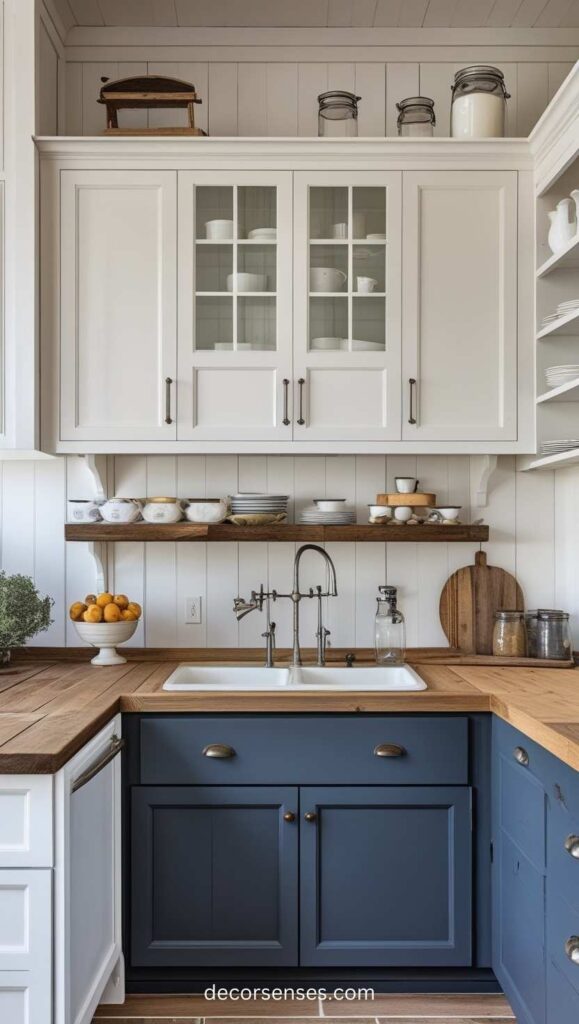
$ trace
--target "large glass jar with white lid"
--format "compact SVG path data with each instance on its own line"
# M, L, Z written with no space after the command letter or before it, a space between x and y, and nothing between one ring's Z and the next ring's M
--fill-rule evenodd
M375 622L375 636L376 658L377 663L383 665L399 665L404 663L406 645L404 616L397 606L397 588L392 586L380 586L378 590L380 595L377 599L377 608Z
M462 69L455 73L455 79L452 88L451 123L451 137L456 138L468 139L494 137L501 137L505 135L506 101L511 97L506 90L503 72L496 67L485 65L474 65Z

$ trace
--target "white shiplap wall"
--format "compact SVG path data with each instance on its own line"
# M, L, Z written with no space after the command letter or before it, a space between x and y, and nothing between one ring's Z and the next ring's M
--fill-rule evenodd
M256 612L237 624L231 610L233 597L263 583L288 592L295 543L197 543L110 544L109 586L145 604L145 617L131 643L140 646L262 646L263 617ZM314 496L345 496L357 505L359 522L366 521L366 505L380 489L392 488L395 475L417 474L424 489L436 491L440 500L469 504L470 460L467 456L185 456L109 456L107 463L109 494L144 495L215 496L239 490L261 489L291 494L291 517ZM489 507L480 513L490 525L489 561L517 574L529 605L561 606L572 610L579 641L579 533L576 526L576 510L579 505L579 470L529 474L516 472L513 457L502 457L492 483ZM44 462L7 462L0 464L1 562L6 571L29 573L56 601L52 630L36 639L39 645L78 645L78 638L66 614L67 605L94 588L94 567L85 545L63 543L66 497L91 496L91 482L81 459L73 456ZM334 645L372 645L376 587L386 581L399 586L411 645L444 644L438 618L438 597L445 579L457 567L472 560L476 546L465 544L385 544L377 543L327 545L337 566L339 597L328 601L327 617ZM275 606L279 646L290 645L290 601ZM203 624L185 625L184 607L187 596L202 596ZM305 586L324 582L317 559L304 558ZM315 631L313 603L304 607L302 635L306 644Z
M436 135L444 136L449 134L450 88L456 70L479 59L468 51L462 59L459 51L452 62L428 58L418 61L396 60L387 62L372 60L308 61L266 60L244 61L98 60L68 61L66 68L66 135L99 135L105 126L104 108L96 103L104 75L113 80L125 76L156 74L178 77L194 83L204 103L196 108L196 123L214 136L317 136L317 94L338 87L360 94L359 134L363 136L396 135L396 102L407 96L422 94L434 98L437 120ZM527 136L572 66L572 62L533 60L529 46L529 61L504 60L501 49L485 53L483 60L502 67L511 96L508 107L507 135ZM122 114L122 124L128 127L180 123L181 111L126 112Z

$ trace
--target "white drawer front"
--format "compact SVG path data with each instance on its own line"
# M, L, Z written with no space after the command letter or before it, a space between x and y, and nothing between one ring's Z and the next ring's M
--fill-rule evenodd
M26 971L4 972L0 971L0 1021L7 1024L50 1024L52 1016L50 977L39 978Z
M50 869L31 870L5 869L0 871L0 971L33 971L35 975L47 973L50 979L51 961L51 937L52 873ZM0 1014L0 1021L9 1020Z
M53 867L52 817L53 811L53 778L48 775L0 775L0 868L23 867Z

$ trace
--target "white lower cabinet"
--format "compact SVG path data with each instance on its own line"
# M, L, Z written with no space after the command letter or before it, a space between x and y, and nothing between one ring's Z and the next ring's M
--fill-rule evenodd
M89 1024L104 992L108 1002L124 1001L121 935L121 833L120 716L115 717L56 776L0 775L0 1024Z

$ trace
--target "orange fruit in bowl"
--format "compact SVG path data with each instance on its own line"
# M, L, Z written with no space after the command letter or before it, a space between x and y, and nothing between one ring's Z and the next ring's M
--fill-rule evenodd
M107 592L103 592L98 595L96 599L96 603L99 607L104 608L109 604L113 602L113 595Z
M76 621L80 621L82 618L84 613L87 609L87 605L83 602L75 602L70 606L69 613L71 620Z
M136 613L129 608L119 611L123 621L137 621L138 617Z
M82 617L85 622L90 623L98 623L102 621L103 617L103 608L97 604L91 604L87 608Z
M117 594L113 596L113 601L116 606L122 610L127 608L129 604L129 600L127 596L123 594Z
M113 601L104 607L103 618L105 622L109 623L121 621L121 610Z
M127 609L135 614L136 619L140 618L142 614L142 607L136 602L129 602Z

